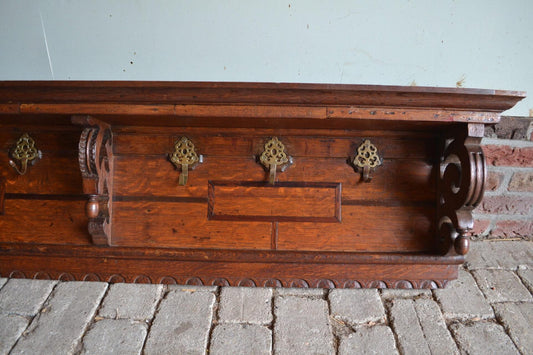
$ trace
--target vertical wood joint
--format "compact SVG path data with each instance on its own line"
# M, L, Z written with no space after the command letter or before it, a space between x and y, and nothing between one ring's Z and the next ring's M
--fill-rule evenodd
M271 249L273 250L277 250L278 244L279 223L280 222L272 222L272 226L271 245Z

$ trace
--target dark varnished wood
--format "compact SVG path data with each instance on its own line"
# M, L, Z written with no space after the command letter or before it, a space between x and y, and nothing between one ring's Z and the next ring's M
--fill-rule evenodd
M480 201L484 187L484 160L479 145L484 125L498 122L501 111L509 108L524 96L522 92L468 89L310 84L151 82L0 82L0 151L6 163L8 150L23 132L31 135L44 156L22 177L4 163L0 169L0 271L1 276L120 282L142 282L287 287L361 287L436 288L457 277L457 269L468 249L467 231L473 227L471 211ZM187 185L178 185L180 173L168 159L177 140L184 136L191 140L204 160L188 173ZM258 161L267 140L277 136L294 161L269 184L269 171ZM368 138L377 148L383 164L373 171L371 181L366 183L350 163L361 143Z

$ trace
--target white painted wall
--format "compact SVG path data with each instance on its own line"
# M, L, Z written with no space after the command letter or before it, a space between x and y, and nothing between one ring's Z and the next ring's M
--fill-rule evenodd
M57 0L44 1L26 0L0 0L0 80L155 80L313 82L398 85L444 86L455 87L458 81L465 87L520 90L529 91L533 98L533 0L348 0L344 1L302 0L271 1L261 0L202 1L198 0L93 0L89 1ZM507 114L527 116L533 107L533 99L528 98Z

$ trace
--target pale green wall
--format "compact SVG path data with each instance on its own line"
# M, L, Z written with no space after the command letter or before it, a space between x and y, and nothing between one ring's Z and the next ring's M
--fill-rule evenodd
M533 0L407 0L327 1L323 0L289 1L246 0L232 1L97 0L71 1L0 0L0 80L58 79L101 80L159 80L313 82L401 85L454 86L462 80L463 86L499 89L526 90L533 96ZM527 99L508 114L526 116L533 107L533 99Z

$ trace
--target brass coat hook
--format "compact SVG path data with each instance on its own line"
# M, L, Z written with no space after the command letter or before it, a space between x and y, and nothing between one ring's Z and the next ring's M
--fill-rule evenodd
M23 175L27 172L28 162L32 165L38 160L42 157L42 152L35 147L35 141L25 132L18 140L11 150L9 164L16 170L19 175ZM18 161L21 167L19 168L15 161Z
M192 141L188 137L183 136L180 140L176 141L174 148L174 152L169 155L170 161L179 169L181 166L181 173L179 177L179 185L186 185L188 180L188 173L189 167L192 171L196 166L196 165L203 162L203 156L197 154L195 147Z
M382 164L382 160L378 154L378 151L374 144L371 143L367 138L357 149L357 154L353 160L352 163L356 170L362 172L362 180L365 182L370 182L372 178L372 173L374 169Z
M260 156L259 160L269 171L269 183L273 185L275 184L276 176L276 171L278 170L282 172L292 163L292 157L288 156L285 152L285 147L283 143L279 141L277 137L272 137L264 146L264 150Z

